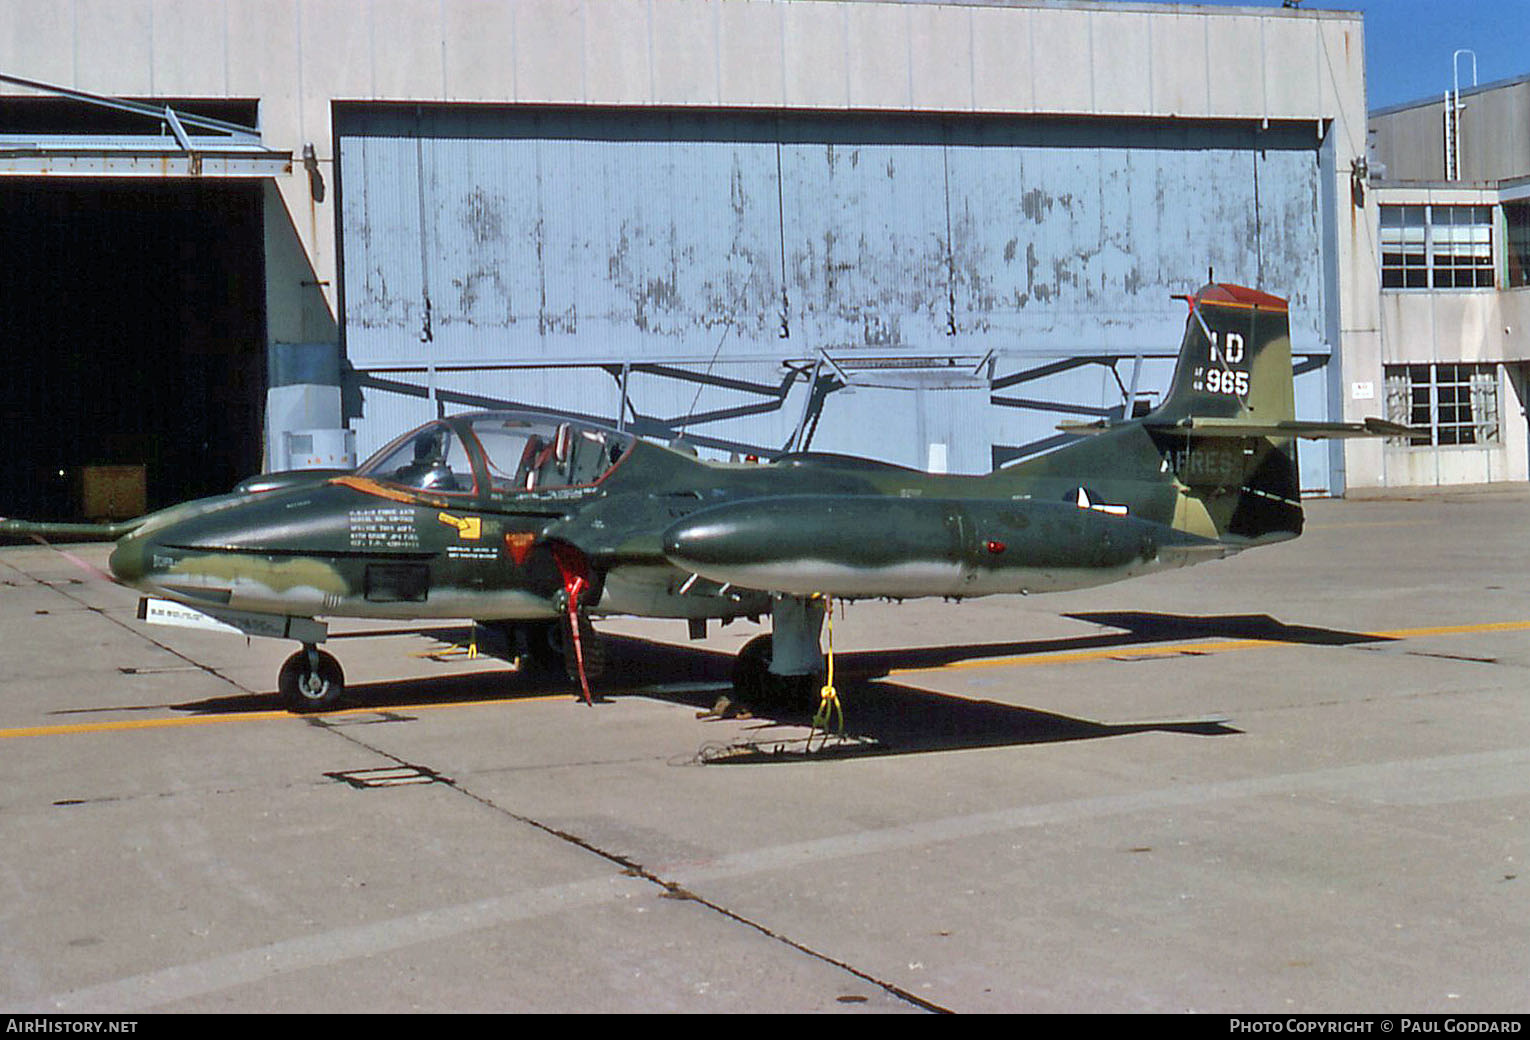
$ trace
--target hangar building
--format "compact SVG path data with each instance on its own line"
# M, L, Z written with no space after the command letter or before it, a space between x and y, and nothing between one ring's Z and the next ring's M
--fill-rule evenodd
M1380 410L1353 386L1381 382L1376 206L1361 188L1367 140L1362 23L1358 13L1093 2L915 3L886 0L70 0L46 5L0 0L12 32L0 38L0 196L9 272L2 296L16 373L1 395L8 513L68 513L66 474L95 462L146 465L149 506L226 488L242 475L336 442L324 433L348 425L360 454L441 410L525 404L587 417L724 456L798 448L859 453L933 470L980 472L1057 444L1059 420L1123 414L1152 403L1167 384L1186 312L1175 299L1213 276L1290 298L1300 417L1349 420ZM1302 487L1326 494L1386 480L1383 445L1303 442Z
M1527 479L1530 473L1525 406L1530 375L1530 76L1474 87L1452 87L1437 98L1375 111L1370 119L1377 161L1372 184L1380 218L1382 375L1389 417L1415 427L1412 439L1389 443L1384 461L1386 482L1399 485L1468 483ZM1459 71L1469 71L1465 52L1457 52Z

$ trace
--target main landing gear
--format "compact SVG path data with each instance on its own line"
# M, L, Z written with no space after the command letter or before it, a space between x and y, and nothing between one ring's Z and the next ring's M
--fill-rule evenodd
M565 616L555 621L525 622L510 627L512 648L517 655L529 660L533 667L547 673L561 672L574 682L579 680L579 661L571 634L569 619ZM606 670L606 647L587 616L581 613L579 617L580 645L583 651L586 676L591 679L599 678Z
M288 658L279 672L278 687L283 703L289 711L296 713L311 713L331 710L339 704L345 695L344 676L339 663L332 655L320 650L313 644L305 644L303 648Z
M758 636L746 643L737 656L732 674L733 686L731 693L722 695L706 715L722 717L739 715L744 709L793 713L810 713L817 707L824 678L824 657L820 642L825 616L825 601L820 598L778 595L772 606L772 633Z
M479 651L513 662L519 662L518 668L549 677L561 674L574 681L578 681L578 661L574 643L570 636L570 623L566 616L555 620L537 621L476 621ZM597 678L604 673L606 662L605 645L586 615L579 617L581 642L584 653L587 677Z

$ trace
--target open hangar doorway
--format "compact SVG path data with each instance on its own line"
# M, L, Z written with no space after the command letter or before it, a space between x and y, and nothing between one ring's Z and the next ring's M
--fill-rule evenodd
M0 384L0 514L68 519L84 515L81 484L86 466L144 466L146 508L153 509L192 497L221 492L260 469L266 366L265 290L262 185L256 180L7 177L0 180L0 246L4 259L0 290L0 325L6 342L7 370Z

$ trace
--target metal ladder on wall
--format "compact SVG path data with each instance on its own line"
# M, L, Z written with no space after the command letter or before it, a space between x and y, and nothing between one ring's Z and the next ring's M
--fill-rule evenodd
M1462 55L1469 55L1471 59L1472 88L1477 87L1477 68L1475 51L1467 49L1457 49L1453 54L1453 88L1444 94L1444 151L1445 179L1449 181L1459 180L1461 176L1461 154L1460 115L1465 106L1461 102L1461 90L1459 72L1459 60Z

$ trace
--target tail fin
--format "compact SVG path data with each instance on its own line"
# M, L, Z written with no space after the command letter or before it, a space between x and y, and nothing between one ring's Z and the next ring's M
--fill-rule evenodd
M1189 418L1235 419L1254 425L1269 426L1295 419L1288 309L1284 299L1255 290L1231 285L1209 284L1187 299L1190 312L1175 374L1166 400L1148 420L1152 423L1173 423Z
M1240 286L1209 284L1187 299L1190 311L1172 386L1162 405L1142 420L1181 487L1174 525L1189 532L1218 538L1262 542L1296 537L1303 528L1295 440L1297 433L1287 304L1284 299Z

